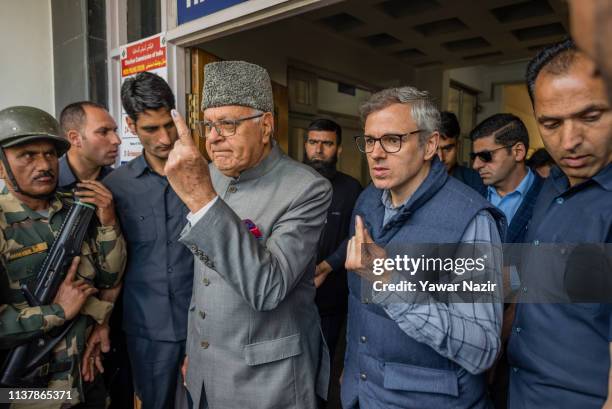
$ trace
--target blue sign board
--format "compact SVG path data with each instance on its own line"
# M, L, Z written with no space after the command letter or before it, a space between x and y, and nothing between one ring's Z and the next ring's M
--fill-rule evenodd
M221 10L249 0L177 0L178 22L179 25L216 12Z

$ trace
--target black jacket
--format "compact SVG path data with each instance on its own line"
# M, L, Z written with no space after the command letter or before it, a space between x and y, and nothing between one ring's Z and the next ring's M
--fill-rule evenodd
M353 207L362 189L360 184L355 178L338 171L331 180L333 192L332 201L328 210L326 223L319 243L317 259L317 264L324 260L328 262L333 270L327 277L323 284L317 289L315 300L321 315L340 313L345 313L347 306L348 289L346 279L345 263L349 229Z

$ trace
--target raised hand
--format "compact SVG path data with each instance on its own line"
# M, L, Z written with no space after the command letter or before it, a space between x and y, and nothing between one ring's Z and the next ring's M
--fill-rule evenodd
M365 227L363 222L360 216L356 216L355 227L355 235L349 240L347 250L347 256L345 264L346 271L352 271L371 281L381 279L381 277L377 276L372 273L374 259L379 258L386 258L386 254L385 250L376 244Z
M179 136L172 149L168 157L164 170L169 182L176 193L189 209L193 213L200 209L217 196L212 184L208 167L208 163L199 151L193 140L189 129L183 118L176 110L172 110L172 116Z
M82 202L92 204L96 206L96 214L102 226L114 226L117 221L112 193L101 182L93 180L85 180L76 185L84 190L75 190L75 194Z

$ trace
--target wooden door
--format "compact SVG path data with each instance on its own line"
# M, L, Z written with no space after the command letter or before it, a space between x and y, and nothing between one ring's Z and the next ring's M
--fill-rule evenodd
M205 148L205 143L197 128L197 122L203 120L203 114L201 108L201 99L205 73L205 65L211 62L222 60L216 56L198 48L191 48L191 90L187 97L188 99L186 106L188 111L189 124L195 142L202 154L209 160Z

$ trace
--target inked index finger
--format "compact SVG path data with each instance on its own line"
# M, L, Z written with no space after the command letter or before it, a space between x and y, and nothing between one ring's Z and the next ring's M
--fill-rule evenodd
M175 125L180 140L183 144L188 145L195 145L193 139L192 139L190 130L184 119L180 113L175 109L171 110L171 115Z
M358 246L364 243L364 225L361 216L357 215L356 217L355 230L355 235Z

